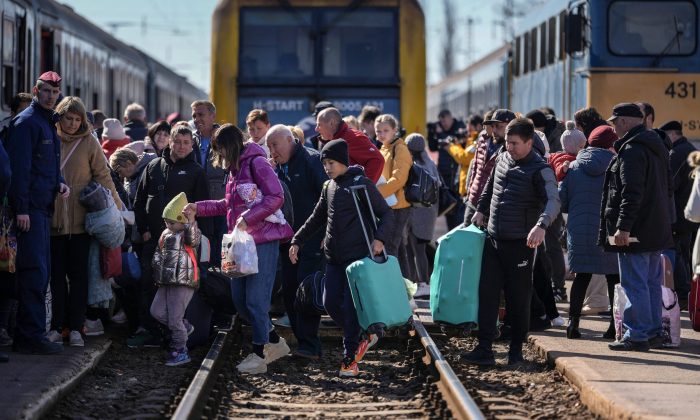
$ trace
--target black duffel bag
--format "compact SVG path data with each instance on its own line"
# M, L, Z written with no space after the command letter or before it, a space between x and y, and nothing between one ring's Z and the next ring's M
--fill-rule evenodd
M409 172L407 182L404 188L405 199L414 206L430 207L438 201L440 185L440 180L429 173L426 169L418 163L414 162Z
M236 310L233 302L231 290L231 278L223 273L217 268L210 268L206 273L206 277L202 276L198 293L204 302L217 312L231 314L235 314Z
M309 315L323 315L327 313L323 305L323 296L325 277L323 273L318 271L305 277L299 285L297 291L294 305L297 312Z

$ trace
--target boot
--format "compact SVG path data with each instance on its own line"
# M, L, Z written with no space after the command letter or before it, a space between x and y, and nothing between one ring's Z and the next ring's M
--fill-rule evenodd
M612 319L607 330L602 336L602 338L607 339L615 339L616 337L616 332L614 322Z
M572 317L570 318L569 319L569 324L567 327L566 331L566 335L568 339L577 339L581 338L581 335L578 329L579 327L579 317Z

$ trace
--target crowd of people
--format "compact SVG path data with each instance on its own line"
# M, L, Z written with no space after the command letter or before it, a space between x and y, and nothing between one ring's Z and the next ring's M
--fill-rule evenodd
M230 279L230 296L236 311L252 328L251 353L236 367L241 373L266 373L267 365L291 352L287 343L276 331L269 312L278 279L286 313L298 345L292 356L318 361L323 351L318 331L321 315L300 310L295 304L302 281L317 272L324 273L323 300L325 310L343 331L343 357L338 374L351 377L359 374L358 364L379 337L360 331L345 268L368 254L396 256L404 277L419 284L414 297L428 297L436 221L443 215L450 230L473 224L487 231L479 292L478 346L463 358L467 362L485 365L495 364L492 344L497 338L510 340L509 363L519 363L528 331L566 325L555 303L568 300L564 279L573 276L567 338L580 338L579 324L588 285L595 274L606 276L611 307L614 285L620 282L630 301L623 314L627 331L622 339L610 344L611 350L644 350L661 346L661 252L674 261L678 296L687 296L692 275L691 254L700 211L694 208L684 211L690 196L700 193L691 176L698 159L676 120L653 130L654 110L650 104L620 103L606 121L592 108L580 110L565 124L547 107L523 115L504 108L470 116L465 125L444 109L428 127L427 139L418 133L405 134L397 118L367 105L357 118L345 116L329 102L318 102L314 112L316 134L306 139L301 127L273 124L264 110L251 110L246 119L246 132L229 123L217 124L216 105L206 99L191 103L191 121L179 121L179 116L147 124L145 109L137 103L127 106L121 121L98 110L87 112L80 98L60 95L61 76L51 71L41 75L30 94L17 94L12 119L3 122L0 177L5 213L12 212L17 244L16 272L0 281L13 284L13 292L0 294L0 344L24 353L55 354L66 345L83 346L88 337L104 333L104 322L128 323L128 347L167 347L166 365L176 366L190 361L186 341L195 328L184 314L197 289L221 266L223 236L238 230L254 238L258 272ZM426 206L409 201L405 193L412 165L419 165L440 184L440 199ZM136 280L120 275L110 277L104 263L115 243L121 254L133 255L141 275ZM365 217L352 192L357 187L365 187L377 227L364 233ZM500 328L497 321L503 293L506 317ZM129 258L122 258L122 272L130 271ZM118 312L110 317L109 309L116 298ZM615 338L613 322L604 337ZM47 290L52 298L47 324Z

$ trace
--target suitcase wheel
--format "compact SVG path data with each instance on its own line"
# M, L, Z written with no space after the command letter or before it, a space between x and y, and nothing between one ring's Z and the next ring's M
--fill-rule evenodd
M386 324L382 323L376 323L371 325L367 328L367 332L371 334L375 334L380 338L384 337L386 334Z

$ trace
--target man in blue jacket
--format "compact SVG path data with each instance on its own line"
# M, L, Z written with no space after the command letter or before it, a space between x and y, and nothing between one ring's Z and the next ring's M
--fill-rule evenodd
M14 348L17 352L37 354L50 354L62 351L62 345L49 342L44 336L46 319L45 298L49 280L50 254L49 241L51 217L54 209L53 204L57 194L67 198L71 192L60 176L60 143L55 124L59 118L53 110L59 97L61 77L56 72L46 72L40 76L32 90L34 98L30 106L14 119L7 143L7 150L11 161L12 177L9 193L10 204L15 212L18 233L17 268L17 296L19 303Z
M266 141L276 165L276 171L281 182L287 185L293 198L294 219L292 228L297 232L311 214L319 199L324 184L328 178L325 172L317 151L305 147L293 137L292 133L284 124L271 127L266 136ZM294 333L300 347L294 352L294 356L315 360L321 356L321 343L317 333L321 316L298 313L294 307L296 292L301 282L306 276L322 270L323 257L321 243L325 232L321 230L314 235L300 252L298 264L292 264L289 258L289 244L282 245L280 255L282 262L284 303Z

